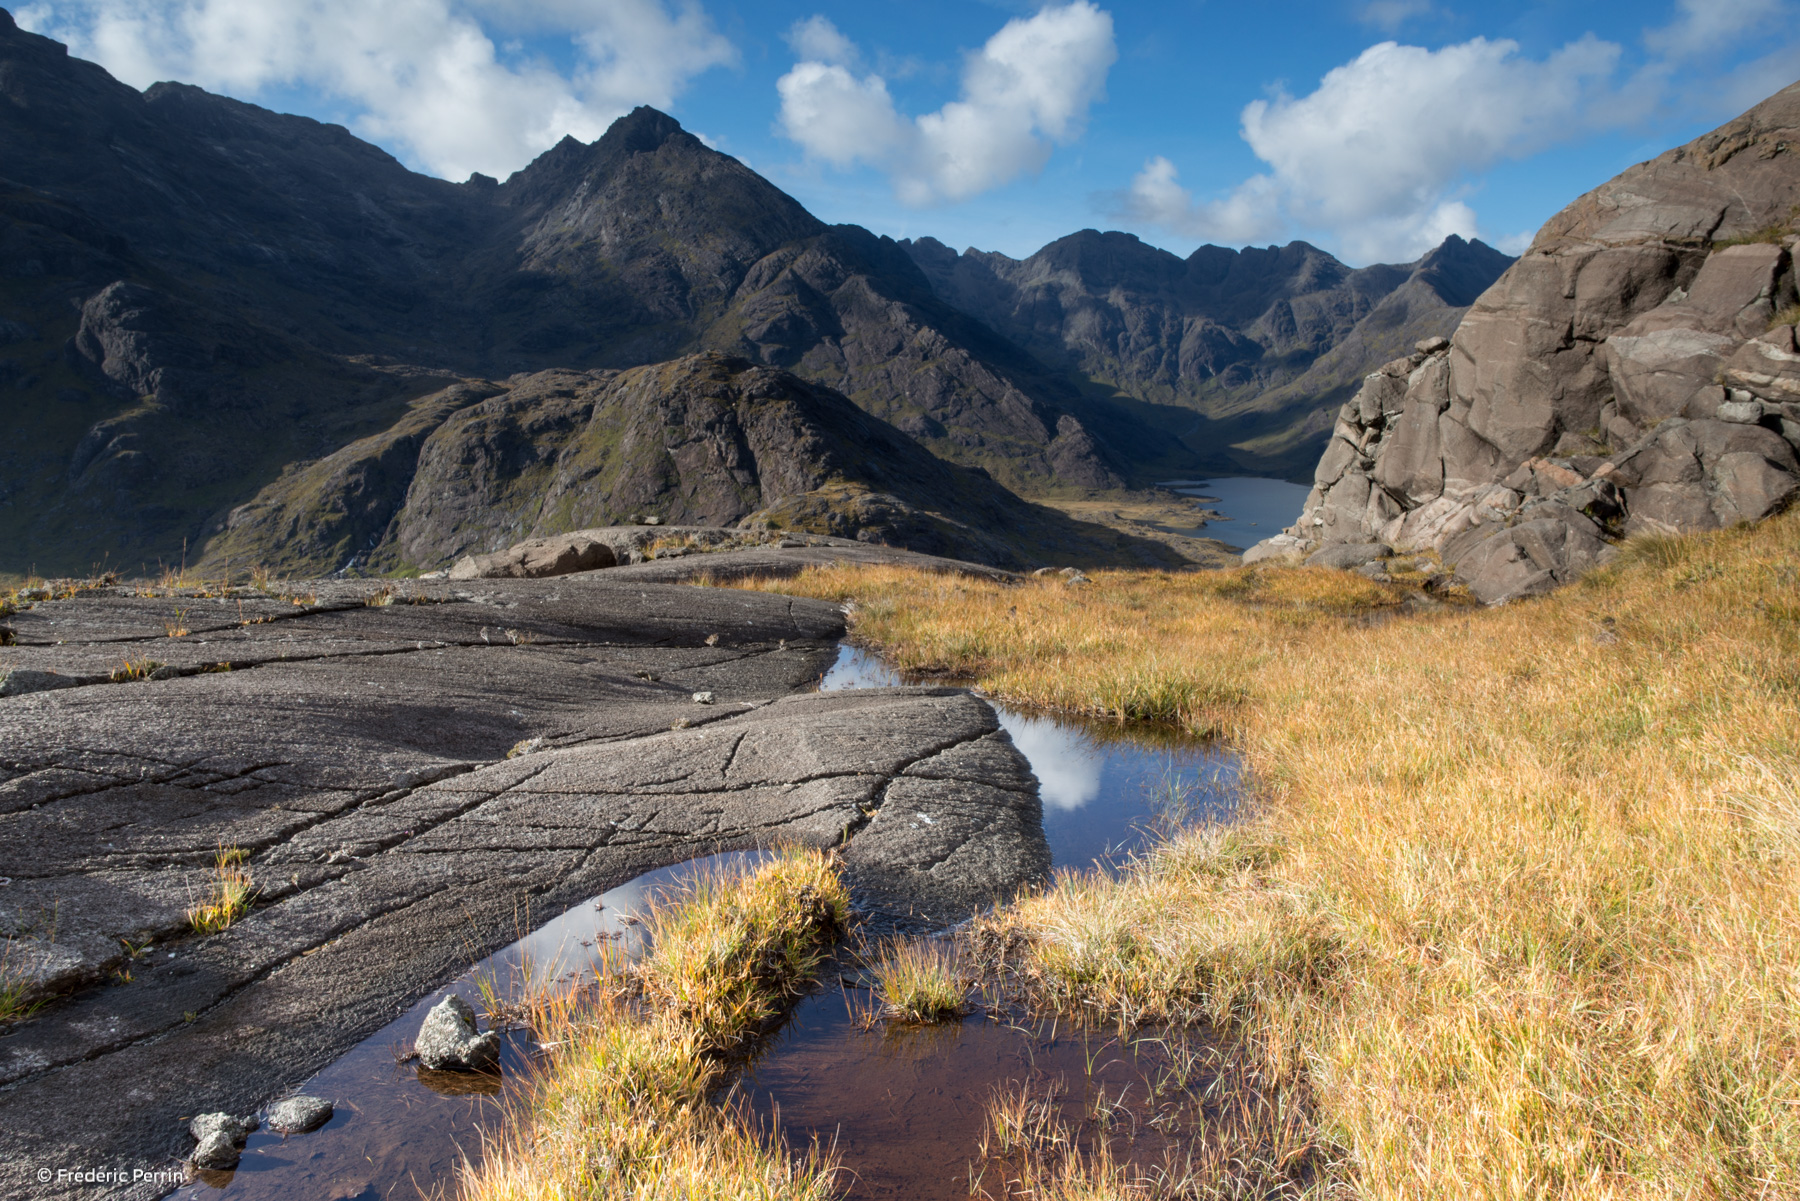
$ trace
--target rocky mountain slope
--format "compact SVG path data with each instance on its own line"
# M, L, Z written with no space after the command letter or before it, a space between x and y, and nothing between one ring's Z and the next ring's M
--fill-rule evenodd
M462 382L418 400L395 425L283 476L225 516L201 570L259 563L292 575L439 567L470 553L493 552L527 537L653 519L675 525L762 527L844 536L1005 567L1068 562L1172 563L1160 544L1138 543L1013 496L979 470L948 464L839 394L783 371L709 352L621 372L556 370L516 375L502 384Z
M1416 263L1352 269L1306 242L1236 251L1208 244L1184 260L1123 233L1085 230L1052 243L1023 261L974 249L959 255L930 237L901 243L943 298L1031 351L1041 362L1070 374L1092 395L1108 397L1176 437L1176 443L1214 469L1295 475L1315 462L1334 410L1369 372L1421 338L1449 334L1468 307L1513 261L1487 245L1453 236Z
M136 565L204 554L233 511L289 473L318 475L348 446L370 437L408 447L455 386L474 394L520 372L622 370L715 350L832 388L947 461L984 468L996 482L1028 496L1068 495L1203 469L1278 464L1306 436L1310 385L1297 381L1331 348L1355 370L1370 322L1391 309L1400 334L1436 331L1455 296L1432 281L1492 266L1486 248L1446 245L1452 268L1347 268L1308 246L1239 254L1208 247L1186 263L1118 235L1076 234L1018 265L998 256L931 254L849 226L827 226L738 161L708 149L664 114L640 108L590 146L567 138L504 183L477 175L460 185L420 175L345 130L164 82L140 94L48 39L25 33L0 9L0 388L25 416L0 452L0 567L77 572L103 561ZM1285 383L1280 413L1257 410L1252 397ZM1013 298L977 305L984 278ZM1276 440L1251 451L1224 448L1254 435Z
M1800 83L1708 134L1627 171L1569 205L1540 230L1526 254L1477 300L1449 342L1433 340L1375 372L1340 413L1300 523L1253 550L1254 557L1303 554L1343 564L1396 551L1434 550L1485 601L1542 591L1608 559L1618 538L1642 532L1703 530L1766 517L1800 494L1800 354L1795 254L1800 242Z
M165 83L139 94L48 39L25 33L0 9L0 384L28 417L0 452L0 560L10 569L82 570L105 557L175 561L286 467L326 458L349 443L394 427L419 399L463 379L473 388L523 371L625 369L712 348L831 386L949 460L983 466L1012 488L1034 493L1120 485L1131 449L1152 441L1136 418L1097 406L993 330L940 300L903 250L856 227L828 227L736 160L708 149L662 113L640 108L590 146L567 139L504 183L477 176L459 185L418 175L342 129Z

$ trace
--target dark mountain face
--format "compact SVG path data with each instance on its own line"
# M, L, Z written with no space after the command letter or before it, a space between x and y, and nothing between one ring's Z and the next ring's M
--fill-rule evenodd
M107 558L132 564L194 553L227 526L227 514L279 478L309 471L362 438L408 446L426 398L525 372L623 370L708 350L785 370L835 390L933 452L1029 496L1101 488L1234 462L1227 443L1310 416L1304 395L1271 417L1249 401L1300 376L1413 281L1422 303L1474 285L1446 267L1443 286L1397 267L1352 271L1308 245L1237 252L1207 246L1185 262L1124 235L1082 232L1021 261L881 238L854 226L827 226L736 160L710 150L663 114L639 108L591 146L567 138L504 183L477 176L459 185L418 175L345 130L167 83L139 93L45 38L21 32L0 9L0 396L20 418L0 452L0 565L74 572ZM383 478L384 466L339 481L357 496Z
M1011 568L1055 561L1170 566L1176 556L1019 499L976 470L947 463L835 392L780 370L709 352L620 372L556 370L517 375L502 385L462 383L421 399L393 426L273 482L228 516L201 569L221 569L230 562L261 562L286 573L320 574L352 565L370 571L443 564L467 554L498 550L523 539L580 528L633 523L650 514L672 525L756 526L847 536Z
M1096 391L1166 407L1160 418L1185 437L1191 451L1218 466L1279 471L1314 459L1343 385L1368 372L1420 337L1449 334L1464 310L1513 260L1483 244L1452 237L1417 263L1352 269L1307 243L1238 251L1208 245L1183 260L1124 233L1087 230L1056 241L1023 261L975 249L959 255L931 238L903 243L939 295Z
M791 370L836 389L950 457L1025 492L1118 486L1149 431L1131 415L1095 408L1066 379L939 297L903 250L856 227L829 228L736 160L709 150L666 115L640 108L591 146L566 139L503 184L478 176L460 185L418 175L342 129L165 83L140 94L49 40L19 31L0 9L0 314L6 321L0 379L32 421L0 454L0 505L13 505L0 537L0 562L76 569L103 555L175 559L289 463L323 458L353 439L388 429L415 399L460 378L489 379L544 369L623 369L710 348ZM87 310L114 283L141 290Z

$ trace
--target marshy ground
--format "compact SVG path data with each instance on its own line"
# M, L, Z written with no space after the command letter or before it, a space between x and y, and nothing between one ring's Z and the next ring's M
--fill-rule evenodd
M1072 876L996 915L1047 1001L1129 1021L1203 1021L1235 1032L1271 1087L1291 1096L1326 1167L1309 1188L1370 1196L1779 1196L1800 1192L1800 955L1790 934L1800 913L1800 668L1800 515L1750 528L1629 543L1617 563L1552 596L1493 609L1407 604L1407 588L1319 570L1247 569L1185 575L1098 572L1085 588L1041 580L1016 587L895 572L813 572L771 587L855 603L853 633L901 668L962 673L996 698L1164 722L1225 736L1244 757L1257 810L1230 830L1181 835L1120 881Z

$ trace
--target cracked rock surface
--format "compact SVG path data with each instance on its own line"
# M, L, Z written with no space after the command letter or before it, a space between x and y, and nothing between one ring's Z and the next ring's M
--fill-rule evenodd
M548 916L643 872L700 855L788 842L845 848L852 889L863 907L902 917L954 918L1045 873L1048 863L1035 780L985 702L959 689L924 687L822 694L811 691L844 630L841 611L818 601L637 580L613 570L549 579L426 583L320 582L280 595L146 598L118 589L39 604L10 618L19 644L0 652L0 674L62 683L0 696L0 925L45 1004L32 1018L0 1030L0 1148L7 1195L60 1195L26 1177L26 1168L93 1158L162 1162L191 1152L182 1114L253 1111L277 1099L426 993L518 934L519 913ZM253 909L220 933L194 935L186 912L208 894L220 848L241 848L258 892Z

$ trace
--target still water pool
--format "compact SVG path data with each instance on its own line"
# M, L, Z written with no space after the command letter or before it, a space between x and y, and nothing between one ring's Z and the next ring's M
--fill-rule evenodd
M985 1107L997 1088L1037 1088L1078 1124L1097 1096L1119 1098L1120 1114L1139 1108L1127 1160L1170 1150L1169 1124L1151 1104L1150 1082L1168 1071L1167 1043L976 1017L929 1030L902 1031L864 1022L870 995L830 973L829 984L800 1002L733 1084L733 1099L798 1147L814 1139L836 1147L846 1169L840 1181L846 1197L967 1197ZM259 1201L302 1197L346 1201L455 1195L456 1164L479 1157L539 1053L528 1031L507 1031L498 1075L427 1072L401 1059L428 1009L451 992L481 1008L482 985L516 996L528 981L573 980L591 970L602 946L640 954L646 938L640 915L700 873L752 870L768 857L764 852L737 852L693 860L645 874L553 917L427 997L306 1083L301 1090L334 1101L336 1114L320 1131L286 1138L266 1131L253 1134L235 1173L205 1173L177 1194L184 1201ZM1039 778L1045 834L1056 868L1113 870L1166 824L1233 817L1238 775L1230 753L1167 730L1026 712L996 704L998 718ZM846 644L819 689L896 687L906 680L874 655Z

